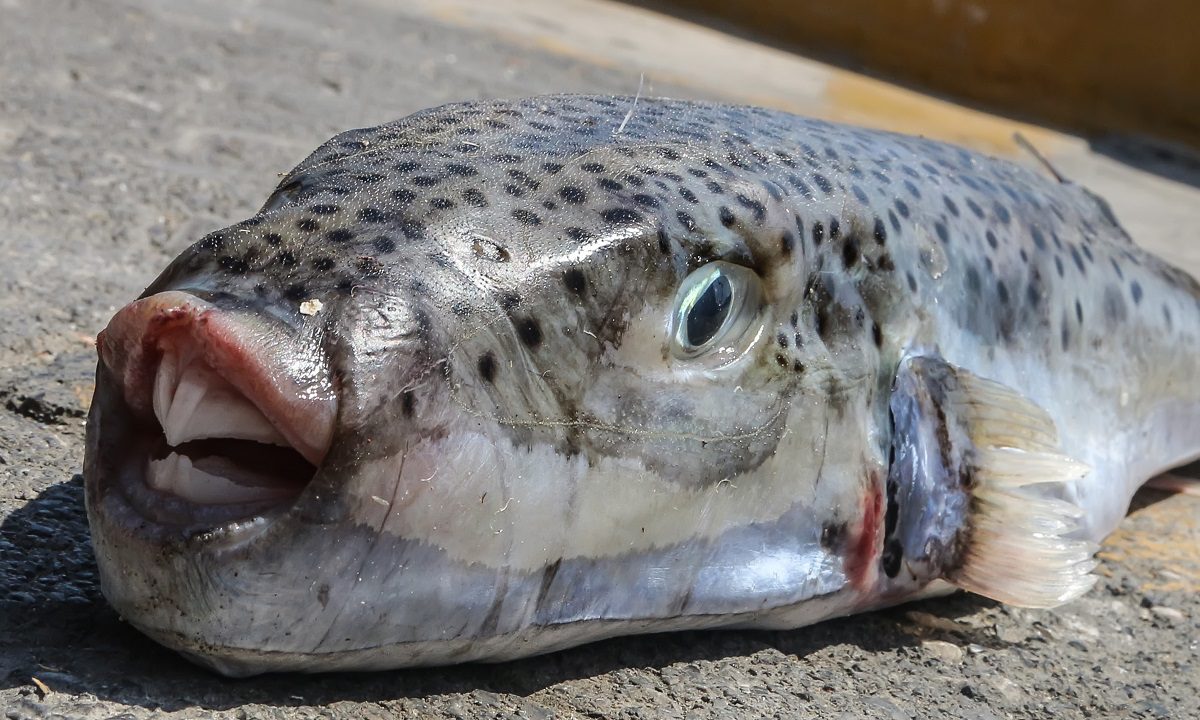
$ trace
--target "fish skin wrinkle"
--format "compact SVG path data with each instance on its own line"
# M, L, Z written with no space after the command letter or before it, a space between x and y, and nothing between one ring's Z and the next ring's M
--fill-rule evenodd
M1094 544L1113 529L1142 481L1198 454L1200 287L1191 277L1136 246L1101 199L1075 184L947 144L748 107L647 98L562 95L449 105L334 137L286 175L256 216L204 237L186 250L103 332L85 468L89 517L105 594L122 616L151 637L224 674L369 669L511 659L621 634L715 627L790 628L960 587L1018 604L1054 606L1088 590Z

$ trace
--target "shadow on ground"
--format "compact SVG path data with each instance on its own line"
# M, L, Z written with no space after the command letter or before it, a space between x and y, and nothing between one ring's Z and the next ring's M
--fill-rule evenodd
M169 711L188 708L229 709L253 702L284 706L393 699L481 691L525 696L563 681L600 675L622 668L661 668L667 665L750 655L768 648L799 659L832 645L851 645L872 653L920 643L904 613L919 609L945 619L969 615L994 603L983 598L961 595L848 618L787 632L731 631L689 632L615 639L531 659L500 664L369 673L328 674L315 676L270 675L242 680L225 679L193 665L141 635L115 615L100 595L83 505L81 476L51 487L10 515L0 528L5 544L31 571L22 587L0 590L0 632L9 662L0 669L0 689L29 686L34 676L53 690L92 694L104 699ZM961 630L932 630L932 634L958 635L958 639L990 646L991 640L963 625Z

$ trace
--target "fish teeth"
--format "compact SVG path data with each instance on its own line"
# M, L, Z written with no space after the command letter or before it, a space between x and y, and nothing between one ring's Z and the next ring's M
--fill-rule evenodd
M166 458L148 462L147 482L152 488L197 504L214 505L241 504L277 500L288 496L292 492L286 484L273 483L271 479L225 467L220 461L212 462L202 459L195 462L185 455L170 453ZM219 471L231 471L231 478Z
M181 369L178 356L168 352L160 363L155 382L153 403L155 412L169 445L174 446L193 440L213 438L242 439L283 446L290 446L285 438L248 399L220 376L200 362L191 362Z

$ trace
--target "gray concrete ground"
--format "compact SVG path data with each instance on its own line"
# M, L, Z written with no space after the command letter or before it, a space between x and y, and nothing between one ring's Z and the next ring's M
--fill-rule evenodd
M1010 155L1011 122L973 113L637 8L585 0L505 2L344 0L221 0L188 4L132 0L0 0L0 705L10 717L282 717L714 717L1055 718L1200 716L1200 501L1150 492L1104 550L1103 581L1083 599L1056 612L1024 611L961 595L787 632L714 632L622 639L507 665L337 676L278 676L230 682L194 667L138 635L105 606L97 589L78 476L97 330L178 252L202 233L251 214L284 171L336 130L386 121L444 101L565 91L634 92L643 72L654 94L741 100L934 134ZM1023 129L1062 169L1106 194L1138 240L1195 269L1200 265L1200 201L1195 168L1152 154L1139 157L1165 171L1149 175L1110 158L1130 155L1126 147L1099 156L1084 142L1035 128Z

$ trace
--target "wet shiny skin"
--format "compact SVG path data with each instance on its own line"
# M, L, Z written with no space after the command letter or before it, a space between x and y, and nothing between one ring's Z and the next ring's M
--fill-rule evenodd
M926 351L1020 391L1057 422L1064 451L1097 470L1066 490L1086 512L1082 532L1096 538L1108 530L1145 472L1191 451L1186 437L1137 455L1138 429L1153 426L1197 355L1176 353L1145 371L1157 348L1197 343L1195 283L1132 245L1095 198L1024 169L946 145L746 108L642 99L627 120L632 98L560 97L449 106L332 139L286 177L258 216L202 239L178 258L105 332L87 461L89 514L106 594L123 615L153 637L224 673L388 667L516 657L621 633L729 625L791 627L904 599L922 591L923 581L884 572L891 387L902 357ZM317 469L311 478L226 479L253 502L212 507L223 487L180 465L147 473L140 437L199 427L170 421L173 403L150 403L157 377L179 397L175 376L161 368L172 356L205 358L194 387L246 412L217 440L279 439ZM691 317L721 267L728 267L732 301ZM1104 404L1121 387L1132 402ZM298 494L246 490L290 485ZM1099 399L1083 413L1076 397Z

